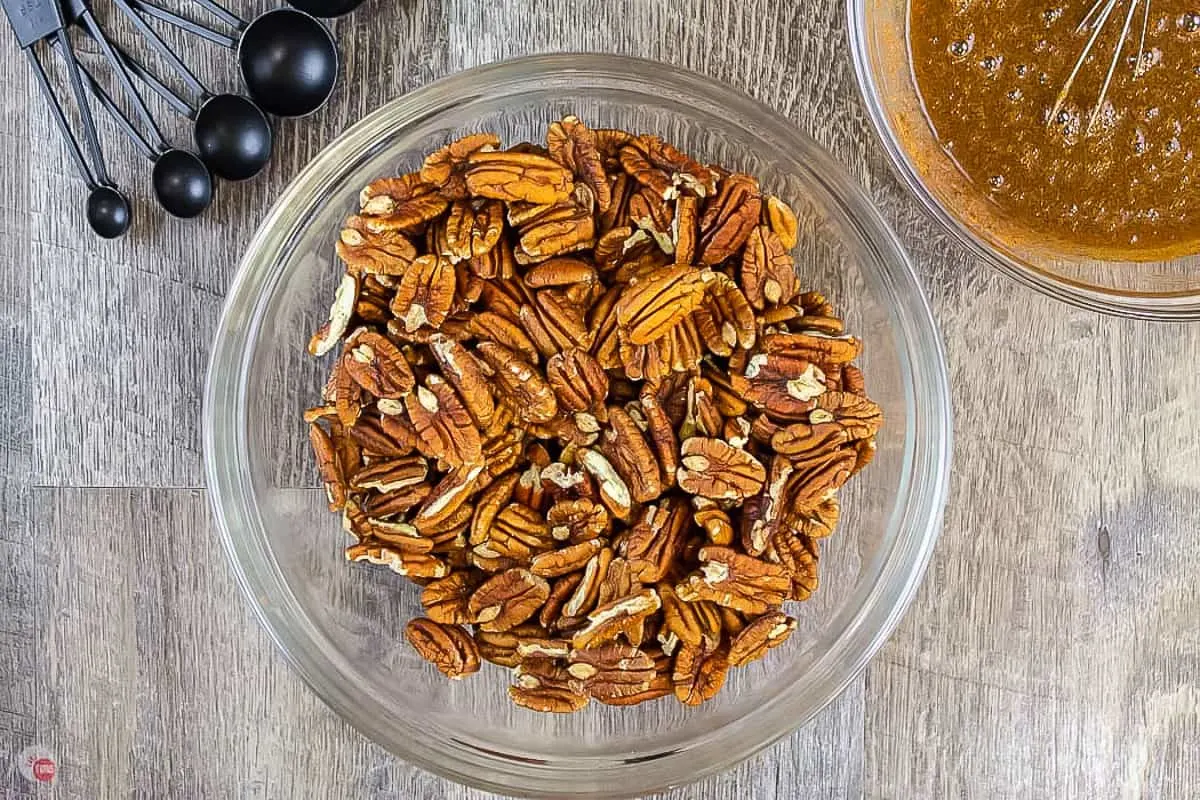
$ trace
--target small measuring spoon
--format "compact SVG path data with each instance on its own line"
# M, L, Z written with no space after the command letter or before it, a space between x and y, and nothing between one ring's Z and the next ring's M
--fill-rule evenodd
M133 73L177 112L194 120L193 136L200 156L213 174L230 181L246 180L259 173L269 161L273 147L273 134L268 120L262 110L250 99L235 94L215 94L209 91L127 0L113 0L114 4L128 17L156 53L169 63L178 76L200 100L194 107L155 77L143 66L118 46L114 46L114 54L124 68Z
M97 235L109 239L121 236L128 230L132 217L130 201L114 185L107 172L91 112L85 95L70 39L64 33L65 23L57 0L3 0L3 7L16 36L32 67L36 81L67 147L71 158L89 190L86 207L88 224ZM84 128L85 143L94 163L90 166L66 119L61 103L55 94L33 46L42 39L60 41L67 54L68 74Z

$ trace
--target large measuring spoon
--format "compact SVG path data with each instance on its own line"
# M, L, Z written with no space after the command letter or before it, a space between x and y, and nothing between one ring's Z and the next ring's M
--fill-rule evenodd
M284 7L269 11L247 22L226 9L214 0L194 0L202 7L239 33L236 39L181 16L148 0L126 0L135 8L208 40L236 51L243 80L252 99L268 113L282 117L300 117L314 112L325 103L335 86L339 65L339 57L336 43L327 28L312 16L296 9Z

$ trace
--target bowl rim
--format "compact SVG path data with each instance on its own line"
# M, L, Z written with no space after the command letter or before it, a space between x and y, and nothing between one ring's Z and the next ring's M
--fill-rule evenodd
M570 796L606 797L614 791L640 794L686 783L729 768L808 722L854 680L894 629L917 591L940 530L948 489L952 434L949 383L942 341L920 281L903 246L861 188L823 147L785 118L736 89L696 73L655 61L603 54L560 53L525 57L483 65L445 77L385 104L336 138L289 184L264 219L247 248L228 291L211 352L204 394L203 445L207 484L220 539L241 588L274 644L319 698L364 735L420 768L476 788L531 797L562 797L572 775L607 788L578 790ZM305 198L313 199L349 159L343 154L369 152L407 120L426 118L433 110L477 95L487 87L497 91L557 78L621 80L650 94L664 85L690 98L705 97L736 119L754 119L756 133L809 146L814 152L788 166L808 176L823 201L854 227L884 269L881 277L893 299L905 292L904 316L895 302L888 309L904 384L906 437L901 479L887 525L889 545L875 583L833 648L813 664L818 677L805 704L787 693L732 723L753 733L731 744L717 731L680 750L657 753L648 758L587 759L583 768L530 763L526 760L421 738L419 724L396 720L413 734L399 744L358 711L366 705L339 681L329 662L298 645L297 626L313 628L265 546L262 524L247 475L246 380L264 304L282 275L277 256L307 216Z
M860 94L871 121L874 134L886 153L893 172L927 212L974 256L1021 284L1056 299L1083 309L1124 317L1154 321L1191 321L1200 319L1200 289L1189 292L1135 293L1116 290L1067 279L1042 270L995 247L969 225L963 222L926 187L889 119L872 69L868 36L866 0L846 0L846 17L852 64Z

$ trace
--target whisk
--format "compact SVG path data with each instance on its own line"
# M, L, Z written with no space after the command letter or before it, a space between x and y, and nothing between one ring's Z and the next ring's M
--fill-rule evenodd
M1089 117L1084 134L1090 134L1095 123L1100 116L1109 90L1139 10L1142 16L1137 55L1133 69L1134 78L1140 77L1146 71L1144 58L1147 32L1149 27L1151 0L1096 0L1075 30L1077 35L1090 31L1089 38L1057 98L1047 123L1052 125L1066 104L1072 88L1084 65L1100 38L1108 22L1122 5L1127 5L1124 15L1124 23L1098 97Z

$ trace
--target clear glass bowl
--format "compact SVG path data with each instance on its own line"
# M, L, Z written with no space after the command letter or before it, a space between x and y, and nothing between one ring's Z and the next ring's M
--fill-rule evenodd
M252 240L232 285L213 349L203 412L207 476L223 541L243 588L279 647L322 699L363 733L411 762L457 781L485 789L527 796L602 797L645 793L725 769L808 721L852 680L891 632L916 589L940 528L950 456L951 413L942 347L920 285L898 241L847 174L809 138L775 113L725 86L662 64L608 56L553 55L506 62L464 72L395 100L356 125L321 154L287 189ZM511 676L492 664L463 682L449 682L420 659L401 637L404 623L420 611L417 588L386 570L346 564L340 520L325 510L300 413L316 401L329 364L305 354L307 338L324 319L340 272L332 245L362 186L377 176L414 170L427 152L471 130L497 130L509 143L542 137L548 123L572 111L592 124L658 133L700 158L751 172L800 211L802 240L795 257L806 286L825 290L865 342L864 368L870 392L887 414L875 462L845 490L843 523L823 554L822 586L811 601L797 605L799 632L766 659L734 674L717 700L693 710L669 698L633 708L590 707L574 716L539 715L511 705L505 690Z
M858 82L873 124L899 177L939 222L980 258L1020 282L1056 298L1092 310L1136 318L1170 320L1200 319L1200 254L1157 262L1104 260L1073 255L1068 247L1041 240L1031 241L1028 232L1005 221L940 148L925 117L910 67L907 33L910 0L846 0L851 47Z

